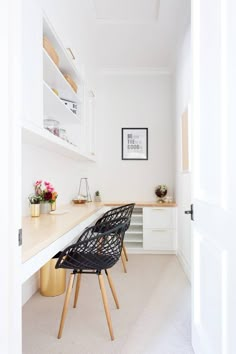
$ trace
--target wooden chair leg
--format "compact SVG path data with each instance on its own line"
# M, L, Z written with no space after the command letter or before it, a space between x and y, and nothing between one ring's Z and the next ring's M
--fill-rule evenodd
M109 284L114 300L117 308L117 309L121 308L119 306L119 304L116 292L114 286L112 279L110 275L106 269L105 271Z
M59 328L58 337L56 338L60 339L61 338L63 329L66 316L68 310L68 306L72 289L74 277L75 277L75 274L71 273L73 274L70 274L70 277L68 285L66 294L63 308L62 312L60 326Z
M114 334L113 332L111 318L109 310L108 305L107 297L105 289L104 282L102 274L100 274L98 275L99 283L100 287L103 301L105 313L106 315L107 322L109 329L111 340L114 340Z
M122 250L121 254L121 258L123 266L124 272L127 273L126 264L125 258L123 250Z
M126 248L124 244L123 245L123 249L126 261L128 261L128 257Z
M77 276L76 288L75 290L74 303L73 307L76 308L77 304L79 291L80 287L81 277L81 273L78 273Z

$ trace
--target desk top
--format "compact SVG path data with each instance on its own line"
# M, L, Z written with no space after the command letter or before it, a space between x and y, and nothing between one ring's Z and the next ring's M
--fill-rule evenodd
M86 204L74 205L70 204L58 208L58 210L68 210L68 212L64 214L57 215L47 214L41 214L40 217L34 217L28 216L23 218L22 227L23 233L22 256L22 262L26 261L45 248L64 234L73 228L103 207L102 203L84 203Z
M119 202L116 201L112 202L104 202L96 203L94 202L82 204L69 204L58 208L58 211L63 210L68 210L67 213L58 215L46 214L41 214L40 217L34 217L28 216L23 218L22 224L23 234L22 257L22 262L25 262L47 247L62 236L95 213L104 206L109 206L113 207L130 203L127 201ZM141 202L135 202L137 207L176 207L175 203L142 202Z
M158 208L165 207L175 207L178 205L174 202L165 202L161 203L156 201L147 202L139 201L133 202L135 201L124 201L120 202L114 201L115 202L111 201L113 202L104 202L100 204L103 204L105 206L113 206L113 207L121 205L125 205L131 203L135 203L135 207L160 207Z

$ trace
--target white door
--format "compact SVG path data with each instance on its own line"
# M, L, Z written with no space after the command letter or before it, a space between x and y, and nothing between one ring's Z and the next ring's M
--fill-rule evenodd
M0 302L0 342L1 347L0 352L8 354L19 354L22 352L21 347L21 248L18 245L18 230L21 226L21 212L20 208L21 200L21 153L20 130L21 98L21 49L21 0L9 0L0 2L1 70L0 92L1 102L1 137L0 141L1 163L1 171L0 175L1 193L0 213L1 217L1 256L0 277L1 281Z
M236 354L236 348L236 252L236 206L235 202L236 190L236 66L236 0L192 0L192 17L193 68L193 105L194 159L193 180L194 207L193 238L193 271L192 275L193 295L192 338L193 346L196 354Z

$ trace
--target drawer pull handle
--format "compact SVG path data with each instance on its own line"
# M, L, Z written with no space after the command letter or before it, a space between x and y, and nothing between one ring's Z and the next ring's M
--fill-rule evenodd
M160 208L152 208L152 210L165 211L164 209Z
M167 232L170 230L166 230L162 229L164 230L160 229L153 229L152 232Z

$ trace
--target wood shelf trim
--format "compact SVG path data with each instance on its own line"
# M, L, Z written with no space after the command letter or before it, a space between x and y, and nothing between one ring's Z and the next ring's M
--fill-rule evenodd
M112 202L112 201L110 202L106 202L104 205L113 207L118 206L125 205L131 203L135 203L135 207L138 208L149 207L164 208L172 208L177 206L178 205L174 202L168 203L160 203L153 201L149 202L135 201L123 201L125 202L118 201Z
M60 70L53 61L48 54L44 48L43 49L43 76L44 80L48 85L49 87L57 89L60 97L69 100L73 102L81 103L81 101L78 95L72 88L68 82L65 78Z
M59 69L68 74L79 84L82 80L82 76L71 59L65 48L63 44L56 33L52 25L48 19L45 13L43 13L43 33L49 40L52 44L54 48L59 56Z

